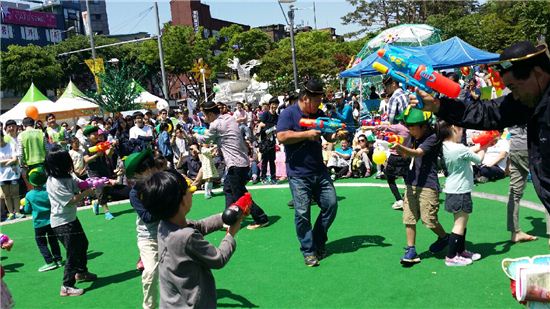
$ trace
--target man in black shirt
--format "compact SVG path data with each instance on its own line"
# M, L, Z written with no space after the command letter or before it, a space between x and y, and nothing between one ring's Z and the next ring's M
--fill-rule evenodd
M262 156L262 166L261 171L262 183L268 184L269 182L266 176L268 164L269 164L271 181L272 184L276 184L276 167L275 163L276 153L275 148L276 144L275 129L278 119L278 114L276 113L279 102L277 97L272 97L269 101L269 110L261 114L259 126L261 130L260 133L260 138L259 149Z

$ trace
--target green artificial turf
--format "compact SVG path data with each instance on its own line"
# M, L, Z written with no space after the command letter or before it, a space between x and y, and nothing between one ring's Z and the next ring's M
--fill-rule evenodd
M517 257L548 253L543 213L523 208L520 214L522 228L544 239L512 246L508 241L510 236L506 229L506 217L505 204L485 199L474 199L474 211L468 227L468 249L482 254L483 258L471 266L452 268L444 266L444 254L434 255L426 252L429 245L436 237L422 225L418 225L417 249L423 261L411 268L403 268L398 261L404 253L405 235L400 211L391 210L392 196L388 188L364 187L336 187L339 203L338 215L329 233L328 256L318 268L309 268L304 265L295 233L293 211L286 206L291 197L288 188L252 189L254 198L270 217L272 225L267 228L251 231L244 229L237 235L237 249L228 265L224 269L213 271L218 287L218 307L303 308L520 308L509 293L509 281L501 270L500 261L506 257ZM2 231L14 239L15 243L11 252L2 251L2 263L6 271L5 281L13 293L17 308L140 308L142 297L140 275L135 269L138 252L136 245L135 214L128 204L111 207L116 219L108 222L101 216L94 216L90 210L80 211L78 215L90 240L88 268L99 275L98 281L77 285L86 289L84 296L63 298L58 296L63 274L62 268L41 274L36 271L44 262L34 242L34 232L30 221L3 226ZM199 218L221 211L225 199L219 194L206 202L200 194L195 195L190 218ZM439 213L441 222L448 231L452 225L451 215L442 209ZM218 245L225 232L216 232L207 237L213 243ZM318 209L314 206L313 216L317 217Z

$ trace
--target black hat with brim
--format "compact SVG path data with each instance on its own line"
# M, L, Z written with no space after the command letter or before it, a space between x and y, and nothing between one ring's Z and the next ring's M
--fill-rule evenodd
M309 79L304 85L304 89L307 93L315 95L323 95L324 93L324 86L323 82L317 79Z
M524 61L532 59L548 51L547 45L542 45L536 46L529 41L521 41L513 44L502 52L497 62L491 63L488 65L496 65L505 70L510 69L514 64L518 64Z
M212 101L208 101L200 105L203 110L211 110L217 108L219 103L217 103L217 104Z

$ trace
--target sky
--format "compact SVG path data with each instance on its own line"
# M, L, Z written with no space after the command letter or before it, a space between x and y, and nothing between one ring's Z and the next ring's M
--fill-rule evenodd
M211 17L249 25L253 27L272 24L285 24L284 16L276 0L202 0L202 3L210 5ZM107 10L109 22L110 34L123 34L141 32L156 33L155 17L152 8L152 1L112 0L107 0ZM361 29L359 25L342 25L341 17L355 9L345 0L319 0L315 2L318 29L319 28L334 27L338 36ZM293 5L299 9L295 14L295 23L314 27L313 1L298 0ZM158 0L160 23L165 23L171 20L169 0ZM288 4L283 4L285 12L288 8Z

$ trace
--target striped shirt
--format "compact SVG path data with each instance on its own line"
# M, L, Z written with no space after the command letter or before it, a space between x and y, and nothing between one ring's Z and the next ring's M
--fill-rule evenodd
M391 124L396 124L395 117L402 113L408 105L409 101L408 96L401 88L397 88L394 92L388 102L387 108L388 112L388 119Z

